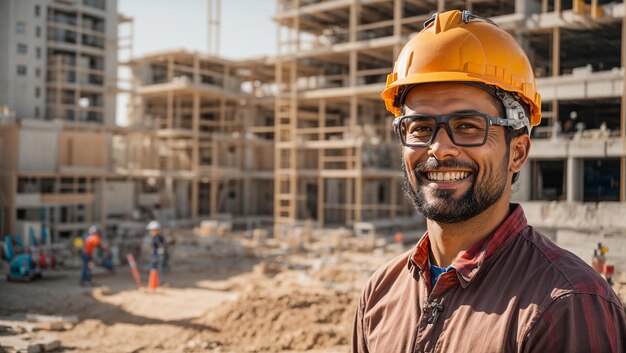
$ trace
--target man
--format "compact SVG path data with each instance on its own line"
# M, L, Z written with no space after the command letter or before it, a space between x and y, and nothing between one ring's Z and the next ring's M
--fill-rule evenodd
M151 263L150 269L155 269L160 272L167 267L167 255L165 249L165 240L161 232L161 227L159 221L150 221L146 228L149 232L151 237L152 250L152 254Z
M99 245L101 241L99 233L100 232L97 226L93 225L88 228L88 233L83 242L81 251L82 267L80 281L81 286L89 285L93 285L91 268L93 267L93 258L94 252Z
M401 52L382 94L388 109L396 116L394 127L403 145L403 173L406 194L426 219L427 230L414 249L393 260L373 275L363 291L356 314L352 352L624 352L626 345L626 318L622 304L607 283L582 260L557 246L527 224L521 206L508 203L512 186L529 155L531 126L539 125L541 105L531 65L520 47L511 36L491 22L465 11L451 11L435 14Z

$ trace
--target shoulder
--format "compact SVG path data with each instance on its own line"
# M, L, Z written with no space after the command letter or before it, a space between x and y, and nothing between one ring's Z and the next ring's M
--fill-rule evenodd
M528 269L529 277L532 277L534 295L544 296L536 301L537 306L536 315L528 327L527 338L534 340L550 340L561 335L576 336L575 332L585 332L590 334L597 334L598 327L613 326L618 331L626 334L626 318L623 305L607 281L579 257L557 245L534 228L528 227L522 233L515 251L520 251ZM589 339L588 335L579 335L581 340ZM606 338L615 342L616 337Z
M526 333L522 342L523 352L538 352L555 351L557 346L559 351L574 352L623 352L626 347L626 314L619 304L600 295L591 293L572 293L556 297L541 313Z
M403 273L410 273L409 264L409 259L414 250L414 248L405 252L389 261L374 272L367 282L367 283L362 292L362 302L383 295L392 287Z
M596 295L621 307L623 306L612 289L605 279L601 277L598 273L579 257L572 253L558 246L540 232L529 226L522 234L525 243L523 246L528 248L532 255L529 260L529 266L540 268L544 273L545 278L551 278L553 281L541 284L546 285L552 285L551 298L554 300L560 297L577 294Z
M592 268L576 255L560 247L534 228L528 227L523 230L509 253L506 265L515 266L514 277L521 282L520 293L530 298L532 316L524 330L522 344L527 346L522 351L534 352L551 351L556 347L563 348L568 347L564 351L579 352L590 351L599 344L595 338L600 338L611 345L621 346L626 338L626 316L623 305L608 283Z

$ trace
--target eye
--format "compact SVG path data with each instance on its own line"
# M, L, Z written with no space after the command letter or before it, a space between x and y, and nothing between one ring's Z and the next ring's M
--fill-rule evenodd
M455 129L479 129L480 127L475 124L465 122L465 123L460 124L456 126L455 125Z
M481 116L458 116L450 119L449 124L454 131L466 133L478 133L483 132L486 128L487 123L485 118Z
M432 127L427 125L421 124L411 124L409 127L409 133L420 132L428 132L432 131Z
M402 120L403 131L408 134L421 133L425 133L432 132L435 126L435 122L432 117L416 116L410 116L412 117L407 117Z

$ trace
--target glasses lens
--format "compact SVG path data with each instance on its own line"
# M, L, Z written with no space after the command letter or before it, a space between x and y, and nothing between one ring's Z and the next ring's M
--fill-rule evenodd
M487 128L488 125L487 118L481 115L462 115L449 118L448 124L452 133L455 144L460 145L480 145L484 143L486 138Z
M401 119L400 124L400 130L403 141L406 145L413 146L425 146L429 144L436 126L436 121L434 117L409 116Z

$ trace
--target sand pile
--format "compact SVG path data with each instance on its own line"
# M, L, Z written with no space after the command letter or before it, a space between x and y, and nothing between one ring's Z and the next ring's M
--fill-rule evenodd
M312 278L320 281L337 283L348 284L352 284L360 286L365 282L370 275L370 273L359 272L355 270L354 265L348 264L340 265L323 266L311 269L310 274Z
M277 352L287 350L308 350L314 348L332 347L349 344L355 305L356 295L336 291L308 292L298 288L281 294L252 292L236 301L227 304L218 309L210 319L211 325L220 331L219 340L226 346L245 347L249 351Z

